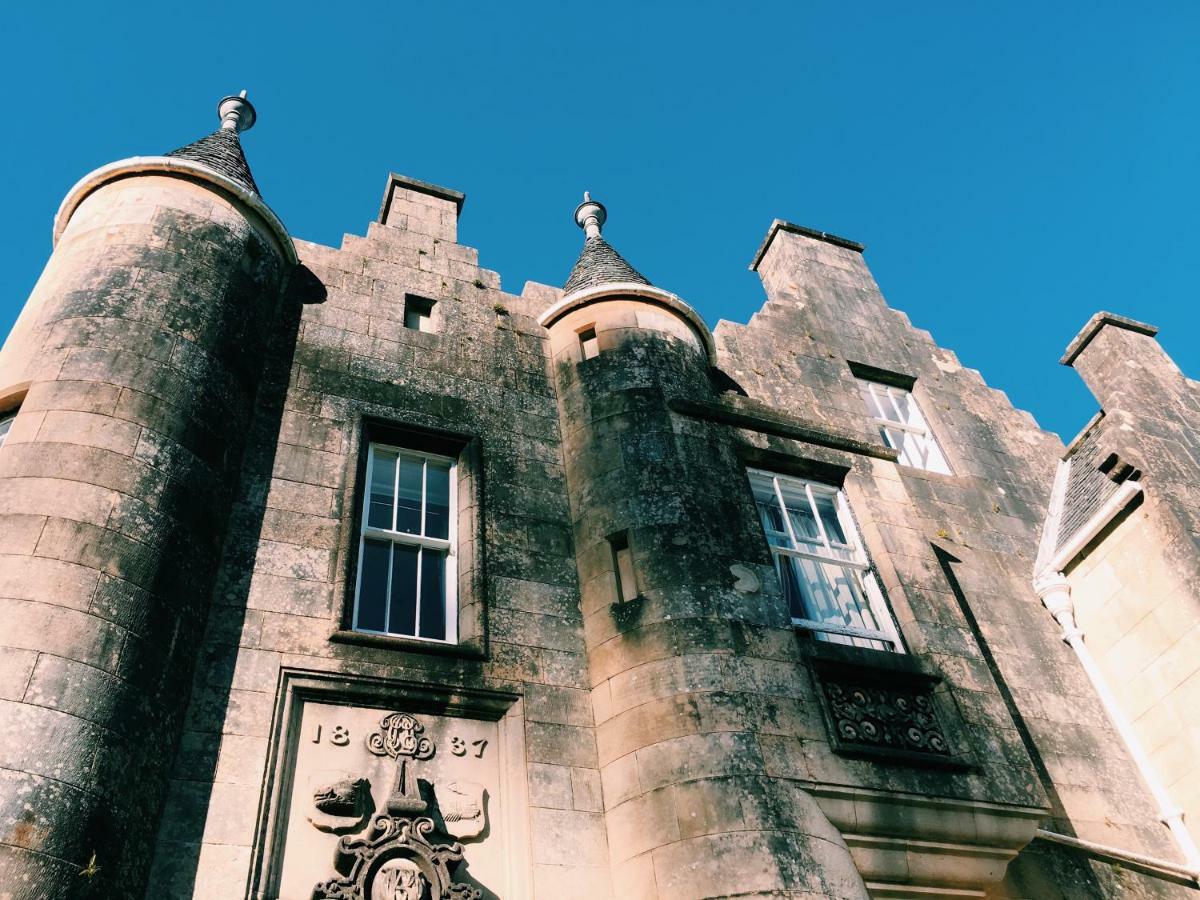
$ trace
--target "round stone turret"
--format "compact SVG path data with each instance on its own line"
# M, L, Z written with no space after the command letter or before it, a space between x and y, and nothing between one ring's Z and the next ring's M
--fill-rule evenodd
M297 256L287 232L259 195L237 135L254 123L254 109L243 96L222 100L218 131L169 155L124 159L91 172L69 192L54 223L54 252L0 355L0 415L18 410L0 452L0 641L5 646L0 714L0 884L17 897L141 897L169 768L174 755L263 363L285 282Z
M703 321L685 301L650 284L601 237L605 208L586 196L575 215L587 238L561 300L539 317L550 335L578 571L614 885L617 897L656 898L750 896L820 896L865 900L867 893L841 838L810 796L766 756L791 721L798 720L801 661L743 467L727 430L678 414L679 404L717 404L709 373L714 357L712 337Z

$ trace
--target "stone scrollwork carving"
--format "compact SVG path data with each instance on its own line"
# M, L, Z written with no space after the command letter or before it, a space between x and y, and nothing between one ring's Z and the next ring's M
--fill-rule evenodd
M367 750L378 756L389 756L395 759L403 756L418 760L423 760L432 757L435 751L434 743L423 734L425 727L412 716L404 713L390 713L380 720L379 730L370 734L366 740Z
M433 820L426 818L412 819L382 815L375 818L368 833L363 837L344 837L339 840L335 857L335 869L340 876L315 885L311 900L480 900L482 892L470 885L453 882L453 872L463 861L463 849L459 843L431 843L427 836L434 830Z

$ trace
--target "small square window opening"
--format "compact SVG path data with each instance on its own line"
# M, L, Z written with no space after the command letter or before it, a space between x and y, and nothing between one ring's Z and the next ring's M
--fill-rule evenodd
M594 327L589 327L579 332L579 340L582 351L583 359L591 359L599 355L599 347L595 329Z
M410 294L405 297L404 323L406 328L424 332L433 332L432 316L434 301L429 299Z

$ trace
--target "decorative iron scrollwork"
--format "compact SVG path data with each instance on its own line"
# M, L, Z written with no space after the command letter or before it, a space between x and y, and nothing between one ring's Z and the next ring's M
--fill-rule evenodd
M844 744L892 748L913 752L949 756L953 753L936 715L931 694L915 688L889 687L831 680L824 675L822 686L839 740Z

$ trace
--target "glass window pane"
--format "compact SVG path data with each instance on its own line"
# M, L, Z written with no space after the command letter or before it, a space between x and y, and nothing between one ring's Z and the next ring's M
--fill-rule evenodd
M400 460L399 496L397 506L396 531L413 534L421 534L421 507L423 471L424 462L422 458L403 455Z
M837 514L835 499L829 495L815 494L816 504L829 541L836 544L848 544L846 537Z
M895 415L890 404L882 393L883 388L868 382L861 382L861 390L870 415L877 418L892 419Z
M6 416L0 416L0 446L3 446L8 433L15 418L15 414L10 414Z
M899 416L896 420L903 423L918 426L922 424L911 394L906 391L892 389L890 393L893 401L898 411Z
M779 506L777 501L773 497L767 501L759 502L758 507L759 515L769 544L773 546L789 546L790 542Z
M426 460L426 507L425 534L430 537L446 539L449 535L450 467L448 463L432 460Z
M372 456L370 492L368 514L368 525L375 528L392 529L394 483L397 454L392 452L373 447L371 451Z
M421 577L421 601L420 636L426 638L444 640L446 636L446 611L445 578L446 554L425 548L422 552Z
M792 557L776 556L776 565L783 588L783 594L793 619L812 618L806 606L803 594L800 587L800 580L797 568L800 561Z
M392 568L391 601L387 631L393 634L414 635L416 631L416 591L418 548L396 543L393 547Z
M362 556L360 563L360 582L355 628L379 632L385 631L385 616L389 560L391 546L390 542L366 538L363 543Z
M800 541L810 541L816 543L821 543L820 532L810 506L806 497L802 497L800 501L795 501L785 493L785 499L788 504L788 513L796 539Z

